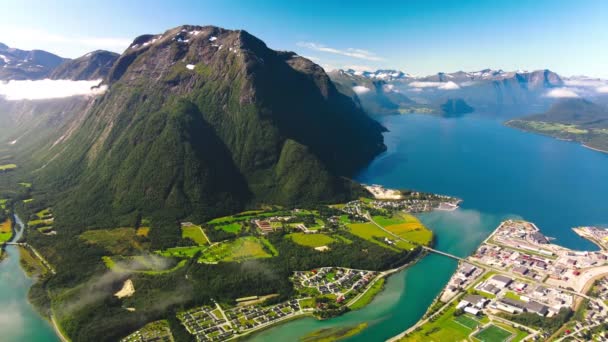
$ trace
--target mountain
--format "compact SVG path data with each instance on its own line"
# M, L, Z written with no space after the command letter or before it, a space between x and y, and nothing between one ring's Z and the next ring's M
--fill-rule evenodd
M54 79L87 80L94 80L101 79L107 76L110 70L120 55L109 51L101 50L97 50L75 59L71 60L67 60L57 67L50 73L49 78Z
M386 69L381 69L374 71L356 71L352 69L345 69L347 70L338 69L329 73L340 73L354 77L361 77L371 79L381 80L386 81L401 80L411 78L413 77L411 75L398 70Z
M404 73L396 71L379 70L376 72L357 72L350 69L348 70L335 70L328 73L332 81L337 87L339 91L349 96L363 108L367 113L372 114L386 115L399 113L399 108L403 106L408 106L416 103L403 94L395 90L392 84L386 81L394 80L398 77L404 77Z
M115 221L139 212L177 218L194 215L200 219L238 210L252 203L295 204L349 199L360 188L346 179L384 149L381 125L371 119L349 98L339 92L321 67L294 53L271 50L260 40L245 31L233 31L211 26L192 26L186 25L159 34L139 36L118 59L103 82L109 88L105 94L91 101L87 110L66 127L61 137L40 149L38 184L63 191L56 209L57 222L82 226L116 225Z
M604 151L608 151L608 108L591 102L582 98L563 99L556 103L545 113L532 115L506 122L506 125L524 130L548 135L562 139L577 141L589 147Z
M35 50L29 51L11 48L4 44L0 43L0 80L12 80L41 79L46 78L55 68L67 60L51 53L41 50Z

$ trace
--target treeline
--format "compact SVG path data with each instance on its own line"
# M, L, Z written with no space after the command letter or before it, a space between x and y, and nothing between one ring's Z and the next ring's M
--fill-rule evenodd
M294 294L293 285L289 279L295 270L306 270L328 266L339 266L380 271L399 266L413 258L418 251L397 253L346 233L340 232L353 243L349 244L335 243L330 245L331 251L321 253L313 249L295 244L281 233L273 234L267 237L280 254L272 258L251 260L240 263L198 264L196 255L185 266L171 273L154 275L138 274L127 275L133 280L136 290L135 295L120 302L111 295L116 288L106 289L102 296L97 293L95 298L79 309L64 315L61 321L64 328L73 341L109 341L116 340L127 335L150 321L167 317L176 311L200 305L213 304L212 300L233 305L236 298L254 295L280 294L277 300L285 300ZM75 282L76 273L66 272L71 277L62 276L52 280L52 288L62 287L61 280L71 287ZM72 307L72 303L80 300L78 291L70 297L63 297L61 303L56 303L56 307ZM81 261L71 265L79 270L86 266L86 262ZM95 253L87 251L79 259L94 257ZM136 308L135 312L125 311L126 306ZM118 286L125 278L119 278L114 286ZM85 281L81 277L78 282ZM99 275L104 272L95 272Z
M514 315L504 314L503 317L509 320L526 326L530 326L545 330L551 333L555 331L565 324L573 315L573 311L569 308L561 308L557 314L550 318L541 316L534 313L522 313Z

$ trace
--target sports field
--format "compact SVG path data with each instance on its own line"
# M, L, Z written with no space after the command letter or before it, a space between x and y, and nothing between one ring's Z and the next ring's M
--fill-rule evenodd
M492 324L488 326L478 333L473 336L476 340L487 342L500 342L508 340L513 334L510 332L497 326Z

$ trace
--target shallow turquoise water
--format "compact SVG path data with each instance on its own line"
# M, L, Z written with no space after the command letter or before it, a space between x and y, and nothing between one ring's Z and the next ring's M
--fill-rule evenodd
M608 202L604 199L608 191L608 156L582 147L577 144L519 131L503 126L502 119L479 115L448 119L422 115L387 116L382 123L391 131L385 135L388 151L373 162L357 177L360 182L452 195L463 199L462 208L453 212L435 212L420 215L421 220L436 233L438 249L466 257L506 217L519 217L535 222L547 235L557 238L557 243L576 249L597 249L593 245L575 235L569 228L579 225L600 225L608 223ZM392 337L415 323L444 286L456 267L456 261L437 255L429 255L413 266L389 278L385 289L367 308L327 321L304 319L288 323L263 332L253 337L252 341L292 341L321 328L352 325L368 321L369 327L349 341L380 341Z
M45 320L40 317L27 300L27 293L32 283L32 279L28 278L21 268L19 262L19 252L17 248L13 246L8 246L6 250L8 257L0 263L0 341L12 342L33 341L59 341L50 325Z

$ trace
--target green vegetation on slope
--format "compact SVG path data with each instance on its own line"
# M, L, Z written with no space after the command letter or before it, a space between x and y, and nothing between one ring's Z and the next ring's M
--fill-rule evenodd
M506 125L524 130L552 136L561 139L577 141L590 147L604 151L608 151L608 109L583 99L569 99L558 102L551 107L546 113L533 115L513 120L507 121Z

